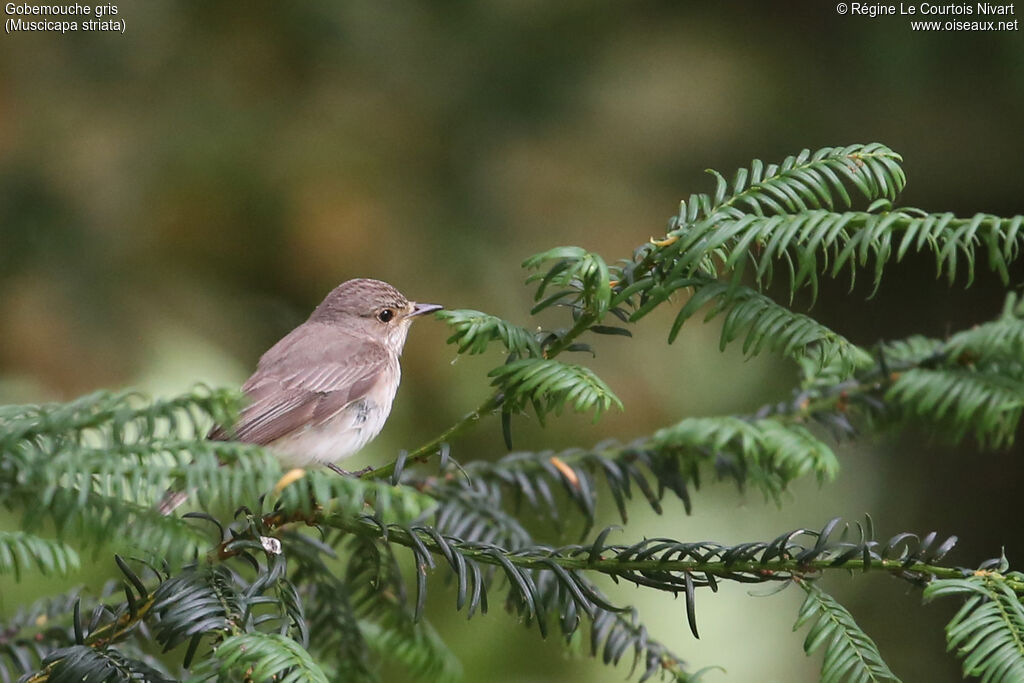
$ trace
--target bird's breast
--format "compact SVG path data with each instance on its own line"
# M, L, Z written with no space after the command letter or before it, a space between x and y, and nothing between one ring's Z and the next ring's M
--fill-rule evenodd
M319 464L336 463L355 454L380 433L390 413L393 400L397 392L400 376L400 370L396 359L390 373L379 373L379 379L362 396L346 404L340 409L318 421L312 422L284 436L269 444L287 466L306 467Z
M351 456L360 450L380 432L387 417L390 406L385 407L367 399L361 399L350 404L330 418L318 424L308 425L273 442L270 446L288 466L305 467L319 464L336 463Z

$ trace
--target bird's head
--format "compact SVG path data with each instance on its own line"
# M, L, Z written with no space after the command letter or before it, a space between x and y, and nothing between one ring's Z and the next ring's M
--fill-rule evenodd
M404 345L410 324L418 316L440 310L442 306L434 304L417 303L409 300L390 284L378 280L361 278L346 281L332 290L311 315L310 321L342 326L347 333L375 340L391 348L396 354L400 353Z

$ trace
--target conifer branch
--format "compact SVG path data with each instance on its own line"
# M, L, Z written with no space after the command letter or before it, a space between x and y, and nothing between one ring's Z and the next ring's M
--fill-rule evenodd
M457 660L422 616L431 570L452 578L456 609L480 615L502 588L505 608L543 636L554 628L570 642L586 626L592 655L614 664L630 651L640 681L661 675L688 682L701 677L649 635L634 610L611 603L594 580L601 576L684 597L687 622L697 636L697 596L726 582L797 584L808 594L797 621L810 627L804 650L825 649L822 679L828 681L898 680L848 611L819 588L832 569L883 572L924 588L924 598L955 597L964 605L947 626L947 641L968 676L1014 681L1024 670L1024 577L1001 558L973 570L944 563L956 539L906 533L876 541L870 520L854 527L834 519L819 530L800 529L738 545L646 538L630 545L609 543L613 527L592 534L602 497L610 496L624 524L636 497L660 514L668 490L689 510L707 469L777 500L790 482L807 475L830 482L839 464L827 433L841 440L880 426L922 424L955 440L972 437L987 448L1009 446L1024 418L1024 302L1011 293L999 318L941 339L913 337L864 349L790 305L797 290L817 291L820 279L868 268L875 288L889 266L913 251L933 254L939 275L971 281L980 261L1009 283L1009 266L1024 252L1024 216L963 218L895 206L905 180L899 155L879 144L802 151L775 165L756 161L730 179L714 172L715 192L689 196L661 239L642 244L618 263L576 246L557 247L525 260L535 292L534 314L556 306L569 314L563 327L533 329L473 310L441 312L459 353L481 353L500 345L502 359L490 373L493 389L482 403L424 445L357 479L310 471L283 478L280 462L265 448L203 439L211 424L230 424L240 405L239 393L199 389L176 398L153 400L131 393L98 392L64 404L0 407L0 504L23 516L23 531L0 533L0 572L69 572L80 564L75 546L127 545L150 564L115 557L123 599L106 589L95 599L74 590L21 611L0 627L0 680L208 680L229 678L373 681L375 653L391 656L433 679L455 676ZM678 291L688 295L669 332L670 342L703 311L705 320L722 316L721 347L742 340L744 354L779 353L796 361L802 376L791 396L745 415L685 416L650 435L557 452L513 453L492 462L476 457L452 461L449 443L482 418L499 412L508 444L513 414L531 410L542 420L567 408L599 414L620 403L609 386L588 368L562 359L565 352L593 352L588 335L621 337ZM180 518L157 515L152 505L171 484L197 491L198 510ZM177 673L150 653L154 644L183 653ZM788 283L789 304L764 295L778 270ZM536 537L518 513L524 505L550 522ZM581 521L583 542L555 547L562 533ZM440 466L406 475L405 465L427 463L437 456ZM412 555L414 591L407 587L406 552ZM59 538L44 537L51 523Z

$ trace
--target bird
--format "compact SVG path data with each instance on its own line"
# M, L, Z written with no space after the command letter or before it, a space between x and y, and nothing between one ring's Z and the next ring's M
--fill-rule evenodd
M234 425L215 425L207 435L207 440L244 442L268 447L286 467L299 468L326 466L341 474L350 474L336 464L358 452L380 433L388 417L401 379L400 357L412 322L418 317L442 309L441 305L412 302L389 283L373 279L359 278L345 281L330 291L305 322L296 327L262 355L255 371L241 387L247 401ZM185 501L182 492L168 493L158 507L166 515Z

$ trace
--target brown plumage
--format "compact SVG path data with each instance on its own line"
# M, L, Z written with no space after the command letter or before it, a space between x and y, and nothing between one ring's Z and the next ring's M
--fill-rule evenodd
M362 399L397 361L383 344L351 336L342 331L325 326L318 330L307 323L281 340L265 354L256 371L241 387L250 402L243 410L231 434L218 425L211 431L209 438L215 440L231 439L265 446L302 427L328 420L354 401Z
M340 284L314 311L308 320L279 341L261 357L256 371L241 387L250 401L231 430L217 425L208 436L215 440L235 440L269 446L289 464L303 466L317 463L330 464L354 454L379 433L389 413L400 379L399 358L413 317L440 309L440 305L412 303L392 286L379 280L357 279Z
M440 309L441 305L412 303L391 285L373 279L355 279L343 283L329 293L309 318L263 354L253 375L241 387L249 400L234 426L215 425L207 437L212 440L234 440L267 446L277 454L285 464L296 468L324 464L342 473L335 463L356 453L380 432L389 414L401 377L399 359L413 318ZM183 492L168 492L158 508L167 515L185 500Z

